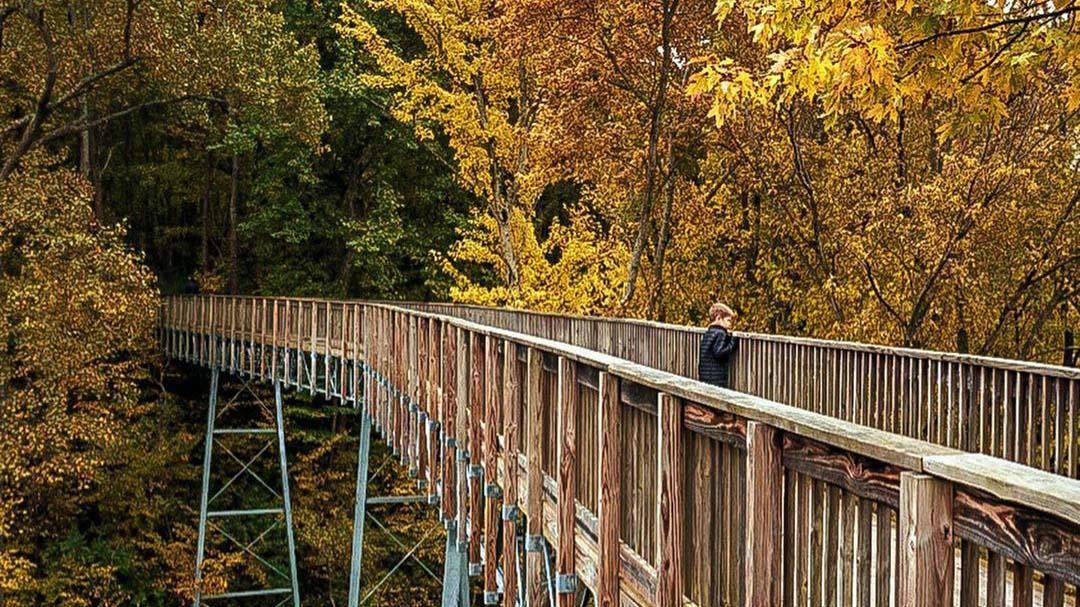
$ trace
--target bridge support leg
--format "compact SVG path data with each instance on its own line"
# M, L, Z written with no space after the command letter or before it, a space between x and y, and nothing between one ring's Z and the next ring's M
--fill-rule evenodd
M367 491L371 427L372 422L368 408L369 403L365 402L361 405L361 426L359 442L353 530L348 601L348 607L357 607L359 602L360 578L364 529L366 514Z
M468 570L468 543L459 541L457 548L457 555L459 570L459 599L461 607L467 607L471 606L470 585ZM467 538L467 530L462 526L458 532L462 538Z
M291 595L293 607L300 607L297 571L284 437L283 406L280 381L275 381L275 405L273 413L276 427L217 428L217 417L229 409L231 402L220 411L217 406L220 370L216 365L212 370L202 480L196 560L194 606L199 607L207 600L277 595L288 599ZM289 586L235 590L213 595L204 595L202 589L207 532L211 528L266 568L272 579L288 580ZM255 552L252 548L260 541L250 542L239 539L228 531L223 522L212 523L216 520L244 518L253 521L276 515L283 515L289 563L288 573ZM283 504L281 508L251 508L210 511L210 505L243 475L250 476ZM215 444L242 467L215 491L211 494L211 474ZM249 437L274 436L253 456L245 462L225 443L218 443L218 436ZM276 441L281 484L280 493L251 467L262 455L273 447ZM260 539L281 523L274 520L259 537ZM256 394L252 393L265 413L270 414L270 410Z
M292 521L291 503L289 491L283 420L283 406L280 380L275 380L275 397L279 460L279 464L282 486L282 494L291 578L291 587L294 607L300 607L294 533Z
M447 524L447 537L445 553L442 601L442 607L468 607L469 603L468 588L468 579L465 561L467 557L465 553L458 549L456 522L452 521Z
M217 396L219 377L219 369L215 366L211 372L211 383L208 408L208 415L203 466L196 560L194 606L197 607L201 604L202 568L205 551L205 543L208 507L209 488L214 428L216 418Z

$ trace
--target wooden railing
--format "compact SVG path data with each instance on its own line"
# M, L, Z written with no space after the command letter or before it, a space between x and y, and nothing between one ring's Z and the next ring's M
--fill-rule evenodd
M469 529L470 561L483 569L485 591L495 591L495 568L502 568L505 591L523 582L531 595L543 592L541 556L528 552L524 580L517 580L512 542L498 542L523 528L527 537L543 536L556 547L558 574L575 576L597 596L597 604L802 606L1074 605L1080 577L1080 482L1026 466L919 440L744 393L711 387L676 374L572 344L417 308L374 303L199 296L167 298L162 307L161 339L167 355L364 404L391 445L437 497L443 515ZM851 391L861 366L849 358L848 367L832 361L826 368L836 370L819 397L840 410L878 411L878 392ZM770 357L772 368L782 368L785 355L806 362L811 343L801 350L750 346L740 356ZM760 365L744 363L742 381L761 387ZM672 342L652 341L641 324L637 350ZM891 403L878 418L904 411L899 403ZM975 365L971 360L941 358L943 364ZM776 371L766 384L785 389Z
M852 422L967 451L991 455L1074 478L1080 478L1080 369L986 357L824 340L738 332L741 341L732 361L732 389ZM470 320L478 323L576 345L686 377L695 378L701 329L639 320L580 317L456 304L408 303L408 307Z

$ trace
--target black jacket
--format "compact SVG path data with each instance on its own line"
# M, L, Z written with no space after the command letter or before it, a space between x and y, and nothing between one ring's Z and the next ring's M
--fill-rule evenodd
M737 347L737 339L723 328L718 326L710 326L701 340L699 354L698 377L700 381L722 387L727 387L729 382L729 363L731 355Z

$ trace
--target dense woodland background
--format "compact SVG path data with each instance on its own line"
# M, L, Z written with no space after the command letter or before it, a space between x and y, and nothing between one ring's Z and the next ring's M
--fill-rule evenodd
M190 596L203 378L179 375L156 357L152 333L158 293L189 291L453 300L567 312L642 316L677 322L700 322L711 301L721 297L740 311L742 328L979 353L1076 365L1075 330L1080 319L1080 47L1076 1L992 3L975 0L237 0L0 0L0 454L0 603L15 605L172 605ZM318 603L341 602L354 444L352 416L321 403L291 403L304 592ZM422 529L423 515L407 512L402 529ZM389 544L375 544L371 558L393 560ZM425 598L389 592L386 605Z

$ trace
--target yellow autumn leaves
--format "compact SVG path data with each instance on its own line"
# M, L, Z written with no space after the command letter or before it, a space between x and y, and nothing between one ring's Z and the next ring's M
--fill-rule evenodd
M34 152L0 189L0 328L6 344L0 354L0 462L0 591L33 592L42 579L33 575L40 541L68 531L55 525L80 507L77 495L95 482L124 438L138 398L137 385L150 352L158 301L151 274L124 242L124 226L100 226L92 218L90 185L72 171L49 168L57 159Z
M455 153L458 180L482 202L442 262L453 283L449 295L459 301L589 313L625 314L696 323L717 296L735 304L749 328L1061 361L1066 332L1077 323L1080 264L1080 178L1075 160L1080 144L1080 37L1075 34L1076 5L988 5L980 0L821 0L501 1L386 0L347 11L340 32L359 41L376 61L371 81L396 92L395 115L426 136L446 137ZM386 23L404 21L422 44L406 52L396 45Z

